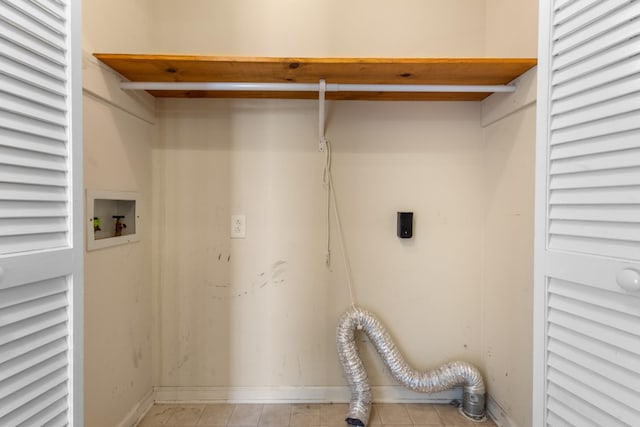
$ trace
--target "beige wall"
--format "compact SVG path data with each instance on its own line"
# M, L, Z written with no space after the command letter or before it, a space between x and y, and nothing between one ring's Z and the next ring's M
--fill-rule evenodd
M160 145L153 155L157 220L161 222L158 294L159 301L157 385L166 386L331 386L344 384L335 349L335 326L340 314L350 305L337 235L332 235L333 271L325 269L326 197L321 181L324 156L316 150L317 104L312 101L245 101L169 100L160 102ZM334 143L333 171L358 304L371 309L387 322L410 359L420 366L432 366L454 357L480 362L480 323L482 192L482 135L479 123L479 103L338 103L331 105L328 136ZM417 230L413 241L401 241L395 236L397 210L414 210ZM247 238L240 240L228 240L231 213L247 215ZM382 369L372 369L373 384L396 384Z
M215 55L271 56L382 57L416 57L423 56L446 57L463 57L484 56L484 0L400 0L392 2L381 0L267 0L190 0L179 2L172 0L154 0L151 18L153 22L153 53L189 53Z
M144 122L91 96L84 96L84 139L85 189L92 189L140 192L140 205L137 209L141 216L137 231L141 236L140 242L86 252L85 257L85 424L93 426L114 426L141 401L151 388L151 238L149 216L151 180L150 165L150 148L151 126ZM110 223L103 219L103 228Z
M483 296L483 362L489 392L509 425L523 427L532 425L533 260L533 217L536 79L534 69L518 79L519 90L516 94L494 96L482 102L485 152L485 230ZM521 0L486 0L486 31L485 35L486 55L496 57L537 57L537 1Z
M167 100L159 103L156 138L148 102L126 94L127 111L138 111L137 117L90 96L85 96L86 187L140 191L149 216L141 243L87 254L86 425L114 425L136 406L152 386L257 387L344 385L334 347L335 322L349 302L334 221L332 272L325 269L326 197L321 181L323 158L316 148L317 106L313 101L261 101ZM334 146L334 174L358 303L373 310L384 320L412 364L421 369L458 357L478 364L487 377L490 392L516 426L530 425L530 269L529 234L534 108L530 107L482 128L479 103L367 103L343 102L330 104L327 129ZM536 2L447 0L359 1L229 0L147 1L139 2L84 2L84 42L86 51L268 56L453 57L496 56L535 57ZM395 211L414 210L416 217L415 239L406 243L395 237ZM395 384L367 344L363 347L373 385ZM247 239L229 240L230 214L247 214ZM125 170L114 182L111 172ZM122 96L117 89L109 87L111 96ZM108 332L113 344L100 340Z
M487 385L492 396L517 426L531 426L532 366L533 236L533 204L535 125L535 103L485 128L485 180L486 184L485 215L484 285L483 298L483 327L484 331L483 354Z
M537 57L537 51L538 1L530 0L485 0L486 4L485 15L485 57Z
M83 50L90 53L143 53L148 51L152 46L151 21L151 11L154 6L155 0L113 0L109 1L93 0L83 0L82 5L82 23L83 31L82 36Z
M140 403L150 395L152 383L151 326L152 322L151 297L151 145L154 129L152 124L154 113L153 101L141 95L128 95L118 89L116 76L102 68L86 53L83 62L84 187L91 190L134 191L140 194L139 212L141 216L138 231L141 236L140 242L85 252L85 368L84 425L95 427L112 427L135 421ZM118 1L114 2L84 1L83 6L83 48L85 52L122 50L126 46L142 50L148 47L147 2Z

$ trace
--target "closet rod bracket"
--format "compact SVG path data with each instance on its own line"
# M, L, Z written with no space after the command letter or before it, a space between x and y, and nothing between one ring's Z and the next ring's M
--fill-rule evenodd
M327 148L327 142L325 136L325 101L326 83L324 79L320 79L318 87L319 97L319 114L318 127L319 149L320 152L325 152Z

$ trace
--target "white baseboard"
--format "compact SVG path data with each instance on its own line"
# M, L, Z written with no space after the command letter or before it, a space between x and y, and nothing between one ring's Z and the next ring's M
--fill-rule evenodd
M311 403L347 403L350 399L350 392L348 386L306 387L302 386L296 387L171 387L162 386L154 388L155 401L166 403L176 402L257 403L294 403L298 402ZM388 403L442 403L462 398L462 388L456 388L438 393L422 393L414 392L402 386L372 386L373 402Z
M490 418L492 418L498 427L519 427L508 415L504 409L493 399L491 395L487 395L487 412Z
M150 390L145 395L127 414L124 418L116 427L132 427L136 425L140 420L147 412L154 403L155 401L154 390Z

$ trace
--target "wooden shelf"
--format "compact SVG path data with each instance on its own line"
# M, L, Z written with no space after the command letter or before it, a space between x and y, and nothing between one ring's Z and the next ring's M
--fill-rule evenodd
M446 58L277 58L121 54L93 54L101 61L131 81L160 82L246 82L279 83L293 82L302 83L316 83L323 78L327 83L380 84L431 84L454 85L505 85L536 65L537 60L533 58L513 59L475 58L454 59ZM328 92L325 98L344 100L442 100L475 101L484 99L492 93L398 93ZM147 92L157 97L198 98L262 98L317 99L317 92L250 92L204 91L170 91L154 90Z

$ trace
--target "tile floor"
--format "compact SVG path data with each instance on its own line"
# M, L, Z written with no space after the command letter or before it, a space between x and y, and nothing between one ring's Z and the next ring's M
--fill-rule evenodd
M139 423L137 427L185 427L189 426L210 427L232 426L255 427L266 427L339 426L344 427L348 404L342 404L174 404L155 404ZM454 406L429 404L373 404L369 426L404 427L415 426L434 427L439 426L443 427L496 426L491 420L481 423L474 423L462 417Z

